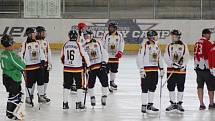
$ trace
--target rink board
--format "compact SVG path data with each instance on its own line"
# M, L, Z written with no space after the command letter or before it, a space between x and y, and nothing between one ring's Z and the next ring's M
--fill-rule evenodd
M201 37L201 33L202 29L207 28L211 29L212 33L214 33L215 27L214 29L215 20L172 20L164 19L160 20L148 19L122 19L118 20L114 20L118 23L118 27L119 31L125 39L126 44L125 51L137 51L141 42L147 40L146 35L147 31L151 29L156 30L158 33L159 42L163 51L165 45L170 42L170 33L172 29L179 29L182 33L181 40L182 40L189 45L189 48L192 52L194 43ZM79 22L85 22L94 32L94 36L97 40L101 40L105 32L107 32L107 26L109 22L113 20L105 19L0 19L0 37L5 33L13 35L17 43L20 43L26 40L25 30L29 27L35 27L40 25L45 27L47 31L47 39L51 44L52 49L60 49L63 43L68 40L68 35L67 37L68 32L71 28L75 28ZM214 40L214 34L212 34L212 40Z

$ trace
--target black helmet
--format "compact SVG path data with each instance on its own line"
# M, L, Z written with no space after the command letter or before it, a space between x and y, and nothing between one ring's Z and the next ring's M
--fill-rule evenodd
M115 22L110 22L108 26L108 27L112 27L111 26L117 29L118 28L118 24Z
M203 29L202 34L211 34L211 31L208 29Z
M84 31L83 34L86 35L92 35L93 33L93 31L89 29L89 30Z
M44 27L42 26L37 26L36 28L36 32L39 33L46 31Z
M35 33L35 29L33 28L27 28L25 32L26 35L28 35L32 33Z
M181 36L181 32L179 30L175 30L175 29L171 31L171 35L174 35Z
M76 41L78 37L78 34L76 30L70 30L68 34L71 41Z
M157 36L159 34L154 30L149 30L147 33L147 38L154 37L152 36Z
M8 47L13 45L14 43L14 42L13 38L9 35L6 34L2 36L4 37L1 38L1 43L4 47Z

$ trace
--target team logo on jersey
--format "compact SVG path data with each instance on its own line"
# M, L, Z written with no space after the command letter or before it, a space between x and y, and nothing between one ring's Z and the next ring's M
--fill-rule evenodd
M174 53L173 56L173 62L177 62L179 58L179 55L176 53Z
M32 51L32 57L36 57L37 54L36 51Z
M154 64L156 64L158 61L158 53L156 52L152 52L150 55L150 62Z
M92 58L95 59L97 56L96 51L92 50L91 53L90 53Z
M28 49L31 49L31 46L28 46Z
M114 44L110 45L110 48L113 50L116 48Z
M35 45L35 48L38 48L38 45Z

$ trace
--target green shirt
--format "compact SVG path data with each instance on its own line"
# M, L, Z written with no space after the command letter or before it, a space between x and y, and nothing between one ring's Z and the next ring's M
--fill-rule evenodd
M10 77L15 81L19 83L21 83L22 75L22 71L23 71L25 67L25 63L24 62L14 51L5 50L1 53L0 57L1 67L3 71L3 74L5 74Z

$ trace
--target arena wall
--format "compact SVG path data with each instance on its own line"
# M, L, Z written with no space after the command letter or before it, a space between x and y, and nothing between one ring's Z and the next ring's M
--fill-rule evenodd
M170 31L173 29L179 29L182 33L181 40L188 44L190 51L193 51L193 46L196 41L201 37L201 33L202 29L206 28L210 28L213 34L215 31L215 20L172 20L164 19L160 20L154 19L114 19L119 25L119 30L122 34L125 39L126 43L125 48L126 51L137 51L141 42L146 40L146 33L149 29L153 29L157 31L160 43L162 50L164 50L166 44L170 42ZM107 32L107 23L113 20L103 19L0 19L0 36L6 33L13 35L16 42L16 47L18 48L21 42L25 41L26 37L25 32L26 28L31 27L35 27L39 25L44 26L47 31L47 40L49 40L52 49L60 49L63 43L68 39L67 35L69 30L74 27L80 22L85 22L94 32L94 36L97 40L101 40L104 33ZM212 33L212 40L214 40L214 36Z

